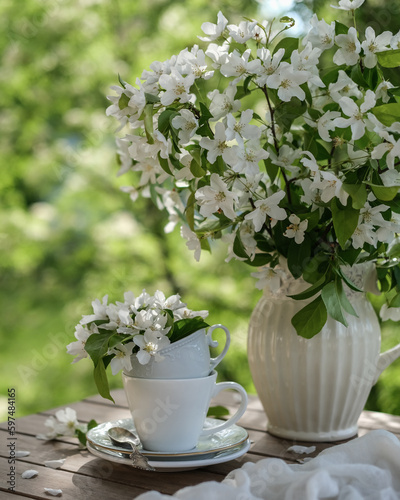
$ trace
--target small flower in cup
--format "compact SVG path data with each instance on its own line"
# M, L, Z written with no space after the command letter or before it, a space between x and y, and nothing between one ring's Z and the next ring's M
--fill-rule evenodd
M84 316L76 328L75 335L77 341L70 343L67 347L67 353L76 356L73 363L89 356L94 364L94 378L100 394L104 397L112 400L109 390L106 373L106 368L110 364L112 374L116 375L120 370L132 371L132 356L136 356L138 361L142 365L148 364L152 359L157 362L162 361L163 357L159 351L173 343L210 326L204 320L208 315L208 311L194 311L188 308L177 294L166 297L162 291L157 290L153 297L144 290L137 298L132 292L125 292L124 297L124 302L109 303L107 294L101 302L97 299L92 302L93 314Z

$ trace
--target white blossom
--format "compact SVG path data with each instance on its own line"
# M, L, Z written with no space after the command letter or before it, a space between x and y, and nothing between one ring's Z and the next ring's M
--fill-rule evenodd
M386 321L390 320L396 322L400 321L400 307L389 307L386 303L384 304L383 304L380 310L379 314L382 321Z
M241 44L246 43L249 39L253 37L254 29L258 22L241 21L238 26L233 24L227 26L229 34L236 42Z
M194 251L194 257L197 262L200 260L201 250L201 244L196 234L192 231L190 229L188 226L182 226L181 229L181 236L185 239L187 240L186 245L187 246L189 250Z
M235 139L239 144L244 145L244 139L259 139L261 134L261 130L258 126L254 125L249 125L253 117L253 110L248 109L241 113L239 120L237 120L231 113L227 115L226 120L227 125L226 132L226 137L228 141Z
M220 71L223 76L228 77L236 77L233 81L234 85L235 84L247 76L253 74L258 75L261 71L261 61L257 59L250 60L251 50L247 49L242 55L236 50L229 54L227 61L221 66Z
M132 347L133 347L132 343L127 343L129 344L124 345L120 343L113 348L109 350L109 354L113 354L115 355L112 359L110 363L111 370L113 375L116 375L122 368L128 371L132 369L131 361Z
M240 108L241 104L240 100L235 100L235 96L238 89L234 86L229 86L222 94L216 89L207 95L211 102L210 105L210 111L213 116L215 120L217 120L225 116L229 113L233 113L237 112Z
M386 141L379 144L374 148L371 154L371 158L376 159L380 159L387 153L386 159L386 163L389 169L394 169L394 162L395 158L400 158L400 138L396 141L393 136L385 132L383 135Z
M374 92L370 90L367 90L363 103L359 107L350 97L343 97L339 100L339 104L344 114L350 118L337 118L333 121L335 126L341 128L346 128L350 126L352 133L352 139L355 140L359 139L364 135L367 117L365 113L375 106L376 101Z
M368 68L372 68L376 66L377 62L377 58L376 53L382 51L387 50L389 44L393 35L390 31L386 31L376 37L373 27L367 26L365 33L365 39L362 43L361 46L364 51L364 65Z
M292 66L284 62L280 66L277 72L269 76L267 80L267 87L278 89L278 94L279 98L286 102L290 101L292 97L296 97L302 101L305 101L305 92L299 87L309 79L310 74L306 71L295 71Z
M390 82L386 80L383 80L378 86L375 91L376 99L382 99L382 103L387 103L390 99L390 97L388 93L388 90L394 88L394 85Z
M330 6L337 9L339 9L351 11L355 10L363 4L365 0L339 0L339 2L338 6L332 5Z
M343 183L336 175L331 172L322 170L320 173L320 180L315 180L310 189L320 189L320 197L322 202L327 203L334 197L338 198L343 205L346 206L348 197L348 193L343 190Z
M153 356L156 361L160 361L162 357L158 351L166 347L170 344L170 340L167 336L163 335L156 331L150 329L145 331L144 335L137 335L133 337L133 342L139 347L139 351L135 354L139 362L139 363L143 365L148 363Z
M358 86L343 70L339 70L337 82L329 84L329 94L333 101L338 102L343 96L350 97L355 97L359 100L363 95Z
M271 225L272 228L278 220L283 220L287 218L286 212L284 209L278 206L279 202L285 197L285 192L281 190L264 199L254 201L255 209L245 216L245 220L250 220L253 222L255 231L259 232L266 221L268 215L270 219Z
M390 41L390 47L395 50L400 49L400 30L397 34L393 35Z
M228 21L223 15L221 11L217 14L217 24L215 24L208 22L203 23L201 27L202 31L205 33L206 37L198 37L200 40L209 42L215 40L221 36L225 29L228 23Z
M297 244L301 244L304 240L305 236L305 232L308 226L308 220L306 219L302 221L299 217L292 213L289 217L289 221L291 224L287 226L286 231L282 234L288 238L294 238L294 240Z
M172 119L171 123L173 127L180 130L178 136L182 144L188 144L195 133L199 125L198 120L192 112L186 109L182 109L179 114Z
M251 276L258 279L258 281L255 286L259 290L267 289L273 294L277 293L281 287L281 281L286 278L284 271L278 268L272 268L268 266L264 266L257 272L251 273Z
M326 50L332 47L334 43L335 33L335 22L331 22L329 26L325 20L318 20L317 14L314 14L310 21L312 27L303 40L303 44L307 46L307 43L311 42L312 46L318 48L322 50Z
M258 141L255 140L249 141L242 147L236 146L232 148L232 158L230 159L230 163L234 171L246 174L252 176L256 175L259 171L259 161L269 158L269 153L261 147Z
M227 143L228 141L226 134L226 130L224 125L221 121L216 124L214 135L214 139L210 139L209 137L202 137L200 141L200 146L208 151L207 156L208 161L212 164L214 164L218 156L222 156L225 161L229 161L229 147Z
M336 52L333 57L333 62L338 65L345 64L351 66L355 65L358 62L361 49L361 45L357 37L357 33L354 27L350 27L347 34L340 34L335 37L335 42L339 48Z
M210 185L201 188L196 191L195 197L200 206L200 214L206 217L211 216L214 212L222 211L229 219L233 220L237 217L233 207L234 202L237 201L237 195L231 192L221 177L217 173L212 173L210 177Z
M340 116L340 112L332 111L328 111L317 120L317 126L318 132L320 136L324 141L331 142L331 138L329 132L329 131L333 131L336 127L335 128L334 120Z
M268 49L263 47L257 50L257 56L262 62L260 70L255 80L256 84L262 87L266 84L268 77L274 73L278 68L282 58L285 53L285 49L281 48L272 55Z
M192 73L184 78L177 70L173 68L170 75L164 74L160 76L159 83L163 90L165 91L160 94L161 103L166 106L170 105L176 100L181 103L189 102L192 98L192 94L190 94L190 87L194 84L195 77Z

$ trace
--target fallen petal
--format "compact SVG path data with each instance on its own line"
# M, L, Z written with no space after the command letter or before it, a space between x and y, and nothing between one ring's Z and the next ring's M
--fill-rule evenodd
M47 467L49 467L55 469L61 468L65 461L65 459L60 459L58 460L53 460L45 461L44 464Z
M49 495L54 496L62 496L62 490L60 489L58 489L44 488L44 492Z
M38 471L34 470L27 470L22 473L22 478L27 479L29 479L37 476L38 475Z
M287 451L291 451L295 453L302 454L308 454L313 453L316 449L316 447L314 446L307 447L303 446L295 445L288 448Z
M30 452L28 451L24 451L20 450L22 451L17 451L15 452L15 456L16 458L20 458L25 457L30 455Z

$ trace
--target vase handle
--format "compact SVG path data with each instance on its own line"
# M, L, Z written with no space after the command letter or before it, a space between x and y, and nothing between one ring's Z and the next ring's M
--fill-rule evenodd
M398 345L392 348L385 352L380 354L377 365L377 367L373 384L374 385L377 381L382 372L393 362L400 357L400 343Z
M209 346L214 347L218 346L218 342L212 339L212 334L215 329L220 328L225 331L226 338L224 347L221 353L215 358L210 358L210 372L220 363L225 356L229 348L230 344L230 333L228 329L224 326L220 324L216 324L211 326L208 330L207 334L207 338Z

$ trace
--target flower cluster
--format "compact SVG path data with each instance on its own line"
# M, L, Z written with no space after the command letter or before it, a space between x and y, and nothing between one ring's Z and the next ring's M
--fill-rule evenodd
M94 376L98 388L101 395L110 398L108 386L104 372L109 363L113 376L123 369L128 371L132 369L131 356L135 354L140 364L147 364L152 357L156 362L163 359L160 350L198 330L209 326L204 320L208 315L208 311L192 311L180 299L180 295L173 295L166 298L162 291L156 291L153 297L144 290L137 298L132 292L125 292L124 297L124 302L108 303L108 296L103 297L101 302L98 298L92 302L93 314L83 316L75 330L75 336L77 340L67 345L67 352L75 357L73 363L90 356L95 366Z
M168 232L180 222L182 235L198 261L202 250L210 250L210 240L221 238L228 246L227 262L233 258L263 269L253 274L264 283L276 281L275 267L281 255L287 259L289 270L295 278L302 277L311 284L309 298L327 287L324 294L313 301L314 307L334 317L343 317L334 311L351 310L343 294L342 283L354 288L341 271L341 266L367 261L376 262L381 289L387 293L389 308L400 307L400 250L394 235L400 232L400 94L399 81L389 81L387 68L400 66L400 33L383 32L377 35L370 26L360 36L355 27L336 22L327 23L313 15L310 30L302 40L279 36L295 23L291 18L281 18L280 31L266 21L244 20L237 25L229 23L220 11L216 25L209 22L202 24L204 48L196 45L163 62L153 62L134 86L121 80L107 113L119 120L126 134L117 139L120 166L119 175L130 172L137 177L136 185L122 188L135 200L140 195L149 197L169 214ZM340 0L337 9L355 11L365 0ZM327 316L322 314L314 326L315 334L321 329Z
M38 434L36 437L43 440L52 440L62 436L71 437L77 436L80 442L84 447L86 444L86 432L98 424L93 420L88 423L80 423L77 418L76 410L66 407L68 408L62 409L57 411L54 416L51 416L46 420L44 424L47 429L46 434Z

